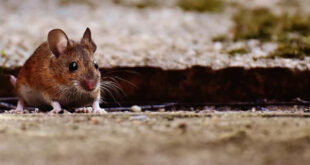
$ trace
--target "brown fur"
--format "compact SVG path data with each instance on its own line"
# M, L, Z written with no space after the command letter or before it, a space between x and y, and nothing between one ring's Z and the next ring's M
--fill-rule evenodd
M93 62L94 61L93 56L95 49L94 50L95 45L91 39L89 29L86 30L80 43L68 40L66 49L63 51L57 47L57 41L63 34L57 28L56 32L49 34L48 41L41 44L27 61L21 69L17 79L16 89L19 98L25 101L25 103L31 106L37 106L48 105L53 101L58 101L63 107L75 107L89 105L95 100L100 100L100 78L101 78L99 70L95 69ZM98 87L92 91L84 90L79 83L85 79L96 79ZM77 62L78 66L77 70L73 72L69 72L69 64L72 62Z

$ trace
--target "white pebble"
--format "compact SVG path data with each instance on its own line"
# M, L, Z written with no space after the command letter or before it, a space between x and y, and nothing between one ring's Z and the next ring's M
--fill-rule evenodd
M142 108L141 107L137 105L134 105L129 109L133 112L141 112L142 110Z

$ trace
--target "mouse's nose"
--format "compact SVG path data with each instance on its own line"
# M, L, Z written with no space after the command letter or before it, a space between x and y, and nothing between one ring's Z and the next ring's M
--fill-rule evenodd
M90 91L94 90L96 88L97 82L95 79L86 79L82 81L81 84L81 85L85 90Z

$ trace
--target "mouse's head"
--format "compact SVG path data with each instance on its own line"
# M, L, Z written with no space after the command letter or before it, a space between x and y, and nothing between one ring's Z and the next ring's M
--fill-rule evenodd
M66 34L60 29L55 29L50 31L48 35L48 44L51 51L55 56L49 66L55 71L55 75L58 82L63 85L70 87L74 87L80 91L85 92L94 92L100 90L100 73L98 65L94 59L94 53L96 50L96 46L91 37L91 32L89 28L87 28L80 42L76 42L69 40Z

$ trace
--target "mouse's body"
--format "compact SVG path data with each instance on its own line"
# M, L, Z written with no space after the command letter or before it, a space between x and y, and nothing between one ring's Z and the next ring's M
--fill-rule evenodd
M21 69L16 81L16 90L19 100L16 111L22 111L25 103L27 106L41 107L49 105L53 107L52 112L57 113L61 110L61 107L71 108L92 105L93 109L93 112L106 112L99 107L100 95L100 82L101 78L97 63L95 62L93 57L96 49L96 44L91 40L91 31L87 28L80 42L75 42L69 39L63 31L59 29L55 29L49 32L48 36L48 40L40 45L29 59L25 63Z

